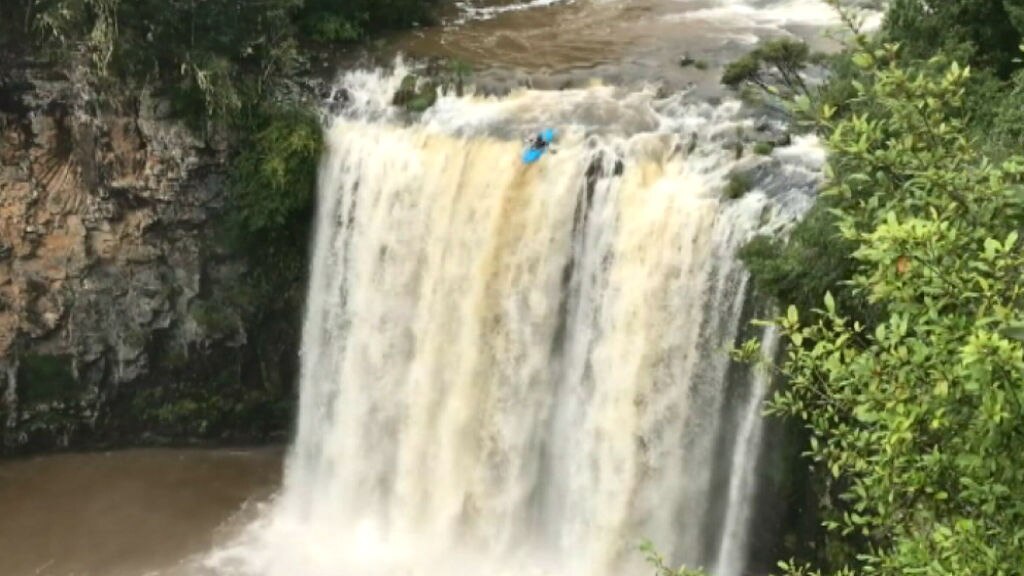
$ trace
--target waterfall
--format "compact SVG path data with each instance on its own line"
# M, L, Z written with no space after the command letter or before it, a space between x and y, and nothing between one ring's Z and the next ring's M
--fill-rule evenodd
M342 79L351 101L327 129L301 358L301 398L296 434L281 495L243 535L205 560L214 574L337 576L415 574L423 576L541 574L581 576L647 573L636 547L646 537L672 561L712 567L718 576L739 576L743 570L761 432L759 406L769 382L752 371L744 403L727 402L729 355L744 323L749 277L734 254L755 233L775 233L806 208L821 160L812 140L800 139L788 152L737 161L729 141L751 124L735 101L717 105L604 86L556 92L524 90L499 98L445 96L418 121L405 121L386 102L404 73L358 72ZM523 137L547 124L560 129L555 150L530 167L519 162ZM721 196L730 170L770 165L754 189L736 200ZM729 476L725 505L716 505L714 479L720 469ZM733 447L723 455L714 440L724 433ZM736 431L722 429L729 420L742 423Z
M756 485L755 481L757 458L760 449L763 430L761 411L771 380L771 374L767 365L754 366L753 382L746 404L742 411L742 418L737 436L736 446L731 465L725 523L722 533L721 542L715 565L715 573L722 575L744 574L749 525ZM773 362L778 349L779 335L775 326L766 329L762 339L760 354L764 361Z

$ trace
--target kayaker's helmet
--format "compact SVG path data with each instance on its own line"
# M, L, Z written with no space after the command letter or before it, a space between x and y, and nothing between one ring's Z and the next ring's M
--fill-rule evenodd
M545 142L550 144L554 140L555 136L555 131L549 128L542 131L541 137Z

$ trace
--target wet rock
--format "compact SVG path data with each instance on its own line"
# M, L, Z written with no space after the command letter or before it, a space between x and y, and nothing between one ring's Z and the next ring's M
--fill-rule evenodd
M396 106L404 106L409 102L416 97L417 91L417 78L413 75L407 75L402 80L392 99L392 104Z
M729 152L732 152L735 160L740 160L743 156L746 150L745 141L741 136L727 140L722 145L722 149Z
M404 77L392 100L393 105L402 107L410 112L419 113L428 109L436 102L438 85L432 80L420 78L411 74Z
M785 119L771 118L767 116L763 116L754 121L754 132L750 139L755 145L762 143L772 148L788 146L792 143L792 137L789 128L788 123Z
M351 103L351 96L349 92L345 87L334 89L327 89L322 92L322 101L330 114L334 115L339 113Z

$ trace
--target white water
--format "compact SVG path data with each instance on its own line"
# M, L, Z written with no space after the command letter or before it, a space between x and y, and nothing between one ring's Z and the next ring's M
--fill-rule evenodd
M736 575L744 573L751 515L751 503L756 495L756 485L757 457L762 444L763 426L761 411L771 383L771 374L768 363L774 362L779 342L779 334L773 325L764 331L760 353L765 364L754 366L753 382L746 405L743 409L732 461L725 521L714 572L720 575Z
M206 566L219 574L332 576L549 574L563 576L647 573L635 546L646 537L674 561L715 566L717 576L738 576L744 569L760 439L759 405L769 383L756 377L744 406L726 405L728 352L738 338L747 292L747 275L735 257L736 248L757 231L775 232L806 207L821 159L811 141L799 140L773 178L736 201L721 198L727 174L737 163L722 144L751 123L738 120L738 103L716 106L604 87L558 92L523 91L501 99L443 97L417 124L400 123L386 102L403 73L394 74L354 73L343 79L354 103L330 125L320 176L319 203L303 346L299 423L282 494L238 540L207 558ZM543 120L560 127L557 152L528 168L520 164L521 140ZM730 478L724 507L715 501L715 471ZM743 412L740 431L722 430L735 411ZM691 132L699 134L696 151L686 153ZM724 433L731 458L715 442ZM744 163L771 162L748 155Z

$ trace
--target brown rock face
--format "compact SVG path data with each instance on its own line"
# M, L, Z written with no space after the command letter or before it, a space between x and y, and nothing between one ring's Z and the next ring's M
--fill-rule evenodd
M250 408L287 399L288 378L255 373L247 367L262 353L241 309L231 304L231 295L245 274L244 260L215 245L224 199L224 159L175 121L157 117L158 103L146 97L120 111L101 111L89 89L71 79L45 79L41 71L27 68L0 89L0 181L0 452L101 442L137 441L149 434L173 438L216 435L246 438L263 435L278 425L224 420L223 415L240 403ZM296 349L279 348L271 362L290 365Z

